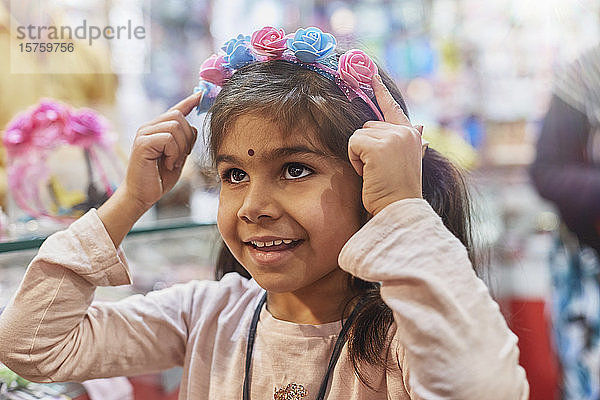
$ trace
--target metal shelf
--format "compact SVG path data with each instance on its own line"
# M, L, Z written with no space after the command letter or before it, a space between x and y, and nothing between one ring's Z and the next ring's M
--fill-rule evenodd
M216 224L197 223L187 219L183 219L181 220L160 220L151 225L136 227L129 232L127 236L134 236L138 235L165 231L187 229L203 227L214 227ZM39 248L46 238L46 237L13 240L5 242L0 242L0 253L4 253L18 251L35 249Z

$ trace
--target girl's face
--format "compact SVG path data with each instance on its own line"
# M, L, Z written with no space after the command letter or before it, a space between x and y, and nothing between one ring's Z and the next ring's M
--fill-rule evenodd
M328 155L308 139L313 133L300 130L292 133L280 131L279 127L268 120L257 116L240 116L227 132L226 136L216 154L217 169L221 178L220 200L217 221L222 237L232 253L262 287L271 292L281 293L330 288L345 281L345 275L338 266L337 259L342 246L361 227L361 179L348 163Z

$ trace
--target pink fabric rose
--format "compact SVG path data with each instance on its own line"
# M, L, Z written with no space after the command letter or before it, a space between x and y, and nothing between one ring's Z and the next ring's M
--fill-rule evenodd
M21 113L16 116L7 126L3 136L3 142L9 154L16 153L23 151L28 148L32 138L34 125L29 113Z
M56 101L49 99L43 99L31 112L30 117L32 121L34 132L32 138L33 145L43 148L49 148L54 146L60 139L69 118L70 111L68 107Z
M224 81L232 75L232 71L224 66L226 63L223 56L219 56L214 54L207 59L203 62L200 68L199 75L201 80L207 81L219 86L223 85Z
M88 148L95 144L107 145L106 137L104 135L107 129L107 122L99 115L94 111L90 109L82 108L71 114L64 132L64 136L68 143L72 145Z
M18 115L8 124L3 135L3 142L9 154L20 154L30 151L33 147L42 148L49 148L60 142L62 133L63 132L69 116L69 109L62 104L52 100L44 99L37 106Z
M273 59L280 57L286 49L286 45L287 39L283 29L278 29L268 26L252 33L251 44L255 52L260 55Z
M358 88L362 85L370 85L374 75L378 72L376 64L372 61L370 57L362 51L357 49L353 49L348 51L341 56L339 60L338 71L340 78L354 88Z
M33 109L32 115L37 127L43 127L55 123L64 124L67 120L69 111L67 107L60 103L50 99L42 99L38 106Z

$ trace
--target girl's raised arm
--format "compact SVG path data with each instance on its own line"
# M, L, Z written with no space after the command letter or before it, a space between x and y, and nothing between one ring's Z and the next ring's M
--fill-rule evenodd
M487 288L474 272L465 247L446 227L440 217L421 196L422 155L420 130L412 125L379 79L373 81L374 91L386 121L369 121L349 139L349 157L356 171L363 176L363 204L374 217L346 243L339 256L339 266L348 272L366 281L381 282L381 296L393 313L399 347L389 352L400 367L402 378L388 377L388 390L392 391L398 378L414 399L449 398L467 400L524 400L528 398L528 385L523 368L519 366L519 355L516 336L511 332ZM395 398L391 392L388 398Z
M104 224L115 246L118 247L135 222L156 202L166 193L171 190L179 178L186 159L192 150L198 133L195 128L189 125L185 118L197 104L201 93L194 93L153 120L143 125L138 129L133 145L125 179L111 198L98 209L98 215Z

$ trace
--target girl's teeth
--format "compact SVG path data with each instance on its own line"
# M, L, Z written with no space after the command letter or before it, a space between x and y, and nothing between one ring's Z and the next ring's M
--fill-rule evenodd
M294 241L292 240L276 240L274 241L266 242L262 242L254 241L251 243L260 248L276 245L275 246L283 244L287 245L292 243Z

